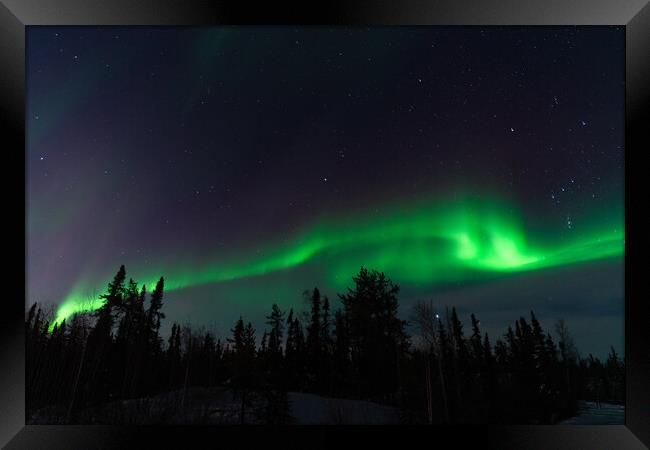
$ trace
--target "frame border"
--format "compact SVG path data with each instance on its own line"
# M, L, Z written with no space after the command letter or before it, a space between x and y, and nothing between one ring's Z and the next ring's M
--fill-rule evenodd
M181 25L185 26L230 25L485 25L624 25L626 44L626 129L625 156L627 193L632 179L628 156L632 147L638 154L649 145L647 126L650 121L646 109L650 102L650 16L648 0L547 0L543 3L526 0L455 0L349 1L333 0L299 5L198 0L175 1L171 0L114 0L110 3L99 0L0 0L0 114L5 140L9 140L8 153L24 171L11 171L17 179L6 181L5 192L13 193L22 182L23 194L12 197L26 213L25 179L25 30L29 25ZM421 427L400 427L394 434L391 427L291 427L292 441L327 444L348 436L352 428L373 443L404 445L404 436L444 438L457 445L461 442L500 448L570 449L583 448L643 448L650 445L650 351L650 333L640 294L632 290L630 260L640 251L634 246L627 246L625 254L625 327L626 391L625 425L479 426ZM269 443L273 438L286 439L281 429L257 428L252 432L229 428L179 427L141 427L25 425L24 370L24 302L8 298L1 316L0 386L0 444L9 448L52 448L112 448L130 446L139 438L152 445L188 447L188 438L241 443L257 436ZM632 205L626 193L625 200L626 234L636 236ZM5 222L8 237L26 236L24 221ZM25 266L13 264L13 280L22 280L26 292ZM25 261L25 246L17 252L18 261ZM6 166L14 167L12 159Z

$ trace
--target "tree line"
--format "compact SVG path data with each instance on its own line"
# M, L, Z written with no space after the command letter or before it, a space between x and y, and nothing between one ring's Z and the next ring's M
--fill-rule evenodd
M50 329L50 317L39 304L33 304L26 315L26 389L27 423L39 411L50 408L49 422L74 423L88 419L81 413L111 402L151 397L164 392L177 391L181 409L185 406L188 388L221 386L233 392L239 404L239 423L246 423L252 413L263 423L284 424L292 421L288 391L308 392L330 397L368 400L398 408L404 423L554 423L575 413L578 399L622 403L624 392L624 362L612 348L606 361L579 355L564 321L555 323L555 336L543 329L533 312L520 318L492 343L487 333L482 332L478 318L470 314L471 328L466 332L455 308L437 310L431 301L416 302L407 321L398 317L399 287L381 272L361 268L345 294L337 294L340 305L334 311L329 299L316 288L305 293L309 307L308 311L283 311L273 303L261 334L241 316L234 324L225 342L208 331L174 323L166 341L160 336L165 279L161 278L151 293L131 279L127 281L125 267L121 267L101 297L104 304L94 312L75 315Z

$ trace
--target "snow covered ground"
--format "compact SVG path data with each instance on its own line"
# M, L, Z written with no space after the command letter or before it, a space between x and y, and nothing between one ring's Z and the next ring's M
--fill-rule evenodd
M601 403L599 408L595 402L579 401L578 414L573 417L560 422L560 424L577 425L590 425L613 424L624 424L625 417L623 405L617 405L605 403Z
M304 425L321 424L398 424L400 417L397 409L366 401L342 399L322 397L314 394L295 392L290 392L289 397L291 412L296 424Z
M94 424L99 423L122 424L186 424L227 425L240 423L241 399L230 390L224 387L201 388L193 387L184 392L180 389L159 394L151 398L132 399L115 401L76 412L72 419L74 423ZM314 394L298 392L288 392L290 414L293 418L292 423L299 425L322 424L399 424L400 418L398 409L366 401L322 397ZM62 406L44 408L35 412L29 420L29 424L44 424L65 423L67 410ZM246 410L245 424L260 424L264 421L255 413L264 410L265 400L251 393L249 399L251 403Z

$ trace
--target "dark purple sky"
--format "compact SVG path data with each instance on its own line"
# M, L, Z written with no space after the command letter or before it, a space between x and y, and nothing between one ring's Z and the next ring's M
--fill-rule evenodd
M28 181L28 302L62 302L76 288L94 286L99 290L122 263L136 280L160 274L168 279L211 263L216 254L223 261L292 239L303 230L324 218L377 210L392 202L408 204L428 196L448 197L458 190L499 192L522 213L528 234L541 238L571 239L583 223L598 224L622 212L624 120L624 34L623 27L496 27L322 28L242 27L202 28L28 27L27 177ZM431 283L402 283L404 308L416 297L430 296L467 314L476 312L496 334L533 308L548 329L561 316L574 328L580 349L602 355L612 343L622 352L623 297L622 258L542 272L522 274L485 283L437 287ZM289 271L176 290L166 295L168 319L216 326L223 335L241 312L260 327L271 302L300 307L300 292L317 284L333 299L339 286L328 285L316 269L299 266Z

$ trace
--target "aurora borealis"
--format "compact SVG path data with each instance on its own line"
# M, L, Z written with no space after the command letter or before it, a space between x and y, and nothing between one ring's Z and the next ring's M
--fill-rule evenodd
M221 28L136 28L36 27L28 31L28 244L28 302L52 302L59 321L75 312L91 309L121 263L131 277L149 287L164 275L168 318L207 324L214 320L224 329L242 312L260 325L272 302L299 308L301 292L316 285L334 299L361 266L382 270L401 286L403 307L415 298L430 297L485 317L488 329L534 309L542 321L571 316L581 348L594 349L606 341L617 345L622 340L624 227L623 194L623 32L617 28L464 28L362 29L225 27ZM607 321L607 332L591 330L582 317Z
M340 218L319 224L286 244L268 248L233 260L187 268L162 268L143 281L151 291L157 279L155 273L168 273L167 291L181 289L193 286L258 276L293 268L322 258L321 264L324 268L328 285L344 288L349 274L362 265L367 265L392 274L407 283L438 284L456 280L467 281L481 275L497 276L502 273L536 270L609 258L622 255L624 238L620 214L605 228L612 231L583 236L567 243L543 248L528 245L525 232L506 212L500 211L496 205L484 208L474 202L466 201L461 204L454 204L445 206L425 204L382 217ZM93 286L85 286L86 294L74 293L62 303L57 312L59 322L75 312L92 310L102 303L88 300Z

